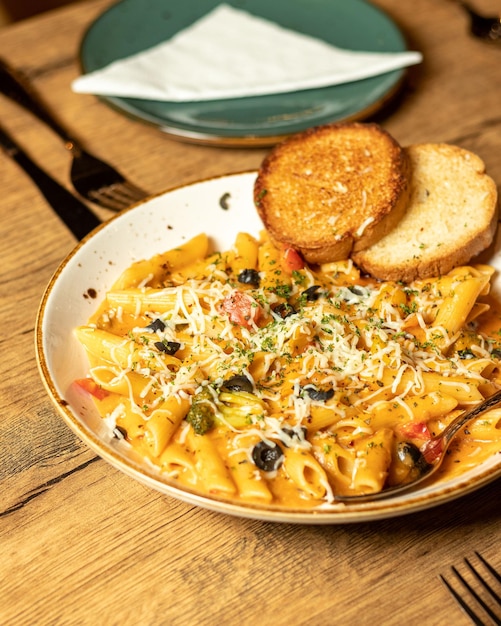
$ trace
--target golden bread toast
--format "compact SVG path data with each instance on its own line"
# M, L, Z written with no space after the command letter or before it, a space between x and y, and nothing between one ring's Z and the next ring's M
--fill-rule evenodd
M408 182L410 176L408 158L401 146L377 124L341 123L316 127L294 135L275 147L264 160L259 170L254 189L254 202L265 227L275 243L294 247L309 263L323 263L347 258L352 251L360 251L374 244L389 232L403 217L409 199Z
M491 244L497 226L498 212L496 183L485 173L485 164L476 154L453 145L429 143L409 146L406 150L411 166L410 197L406 213L388 234L367 249L354 252L351 257L361 269L379 279L409 282L416 279L445 274L457 265L465 264Z

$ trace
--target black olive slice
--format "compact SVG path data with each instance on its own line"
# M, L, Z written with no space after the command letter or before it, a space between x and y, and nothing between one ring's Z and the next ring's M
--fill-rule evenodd
M160 351L165 353L170 356L174 355L180 348L181 344L177 342L173 342L164 340L165 341L159 341L154 343L155 347Z
M252 458L256 466L263 471L269 472L278 470L283 461L284 455L282 450L278 444L269 444L263 441L256 444L252 451Z
M223 382L221 386L221 390L229 392L242 391L250 393L254 392L253 391L253 386L251 382L248 378L243 375L236 375Z
M243 269L238 276L238 281L243 284L248 284L257 287L260 285L260 276L258 272L254 269Z
M318 285L313 285L304 291L303 291L301 295L306 298L307 301L315 301L319 299L321 295L321 293L319 293L320 286Z
M459 358L463 360L467 360L475 358L474 354L470 348L466 348L464 349L458 350L457 355L458 353Z
M397 446L397 456L399 460L413 472L419 475L423 474L429 469L429 465L424 456L416 445L410 442L405 442L400 442Z
M303 426L296 428L285 427L281 429L286 435L294 441L300 442L304 442L306 438L307 434L307 429Z
M287 303L281 303L273 307L273 312L279 316L283 319L285 319L290 316L295 314L296 312L295 308L291 304Z
M120 426L115 426L113 433L114 438L122 440L127 438L127 433L126 429Z
M146 325L146 329L150 330L153 332L161 331L161 332L165 330L165 324L160 318L156 318L155 320L151 322L147 327Z
M362 298L367 297L369 292L365 287L357 285L351 285L349 286L340 288L337 294L338 298L350 304L357 302Z
M322 390L324 389L319 389L312 385L308 385L303 388L310 398L315 401L326 401L332 398L334 394L334 390L333 388Z
M366 290L362 287L357 285L351 285L353 286L348 286L348 290L352 292L354 294L358 296L363 296L366 294Z
M230 208L229 205L229 201L231 197L231 193L227 192L220 197L219 202L220 207L224 210L228 210Z

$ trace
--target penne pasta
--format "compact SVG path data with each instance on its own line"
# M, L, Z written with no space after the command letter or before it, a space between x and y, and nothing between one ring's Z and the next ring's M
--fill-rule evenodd
M259 245L256 239L247 233L241 232L237 234L235 242L235 257L232 264L232 268L235 274L239 274L242 270L257 269L258 259Z
M355 462L355 450L353 446L344 446L339 444L336 437L329 433L315 435L312 439L313 453L326 472L330 483L335 493L349 494L352 487L352 479Z
M236 487L227 468L218 452L214 442L208 437L197 435L190 428L186 440L187 444L194 454L195 460L195 467L200 481L207 493L222 495L232 495L236 493Z
M188 410L190 405L188 398L172 394L158 408L154 409L148 417L145 426L144 439L146 444L150 450L150 456L154 458L162 454L170 440L176 431Z
M107 302L110 307L119 308L123 311L137 315L149 311L154 311L157 313L164 313L170 311L178 304L179 298L184 306L188 306L192 304L194 300L189 292L183 293L171 288L159 289L146 289L130 288L118 291L113 289L107 295Z
M394 432L389 428L385 428L376 431L374 435L357 441L355 445L356 456L353 469L352 480L350 488L356 492L369 493L380 492L383 488L390 469L392 454L392 444L394 436Z
M310 498L317 499L323 498L326 494L328 481L325 471L316 459L310 454L304 451L294 450L288 449L285 454L284 467L287 474L301 492Z
M92 397L97 409L114 436L122 438L166 477L200 493L261 506L312 507L333 502L337 494L352 495L375 492L403 481L409 471L396 452L402 440L420 446L443 429L449 421L501 387L501 315L489 290L493 269L484 265L457 267L449 274L404 285L396 282L380 283L362 275L350 259L308 268L294 251L275 247L265 232L258 239L241 231L229 251L210 251L208 238L203 234L175 249L135 263L119 277L87 324L74 330L89 359L89 376L75 383ZM501 410L493 410L462 431L445 464L446 473L469 467L501 442Z
M159 458L158 463L162 470L171 477L178 479L184 483L193 486L197 485L199 479L195 465L194 455L184 446L178 442L172 442L165 450Z
M161 254L156 255L150 259L138 261L129 267L118 279L113 286L113 290L117 291L149 285L154 286L166 279L171 273L191 263L196 260L202 259L206 256L208 249L208 239L206 234L200 234L176 248Z
M242 500L264 503L270 503L273 499L273 495L269 488L264 472L258 469L249 455L248 450L253 448L260 440L259 436L255 434L249 436L239 437L237 442L233 438L232 445L224 446L224 454L231 476L237 487L239 496Z

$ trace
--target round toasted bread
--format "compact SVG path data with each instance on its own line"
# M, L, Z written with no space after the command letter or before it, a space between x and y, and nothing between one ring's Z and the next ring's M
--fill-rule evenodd
M406 213L396 227L377 243L362 251L354 252L352 257L356 264L366 272L379 279L409 282L416 279L442 275L450 271L453 267L467 263L491 244L497 227L498 209L496 184L485 172L485 164L476 154L450 144L419 144L406 148L412 170L410 200Z
M363 250L378 241L398 223L404 214L408 200L409 164L405 153L399 144L377 124L340 123L316 127L295 135L276 146L262 162L254 187L254 201L264 225L273 240L277 243L294 247L309 263L325 263L347 258L352 251Z

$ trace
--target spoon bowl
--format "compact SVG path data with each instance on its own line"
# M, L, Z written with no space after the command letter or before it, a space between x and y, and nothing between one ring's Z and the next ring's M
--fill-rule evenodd
M469 411L461 414L455 419L438 435L429 440L419 448L411 442L406 441L400 442L397 448L398 459L410 468L406 481L377 492L358 495L336 495L335 500L341 502L367 502L389 498L410 490L431 477L440 467L445 457L448 448L455 435L468 423L501 403L501 389Z

